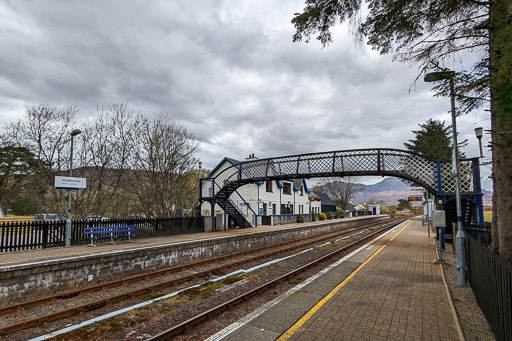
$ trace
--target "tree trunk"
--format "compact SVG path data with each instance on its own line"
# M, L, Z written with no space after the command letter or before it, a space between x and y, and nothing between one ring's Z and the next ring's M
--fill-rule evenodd
M491 2L489 31L490 35L490 68L491 102L491 121L493 164L493 184L494 188L493 199L493 238L497 238L493 243L493 248L507 260L512 261L512 83L512 3L508 0L496 0Z

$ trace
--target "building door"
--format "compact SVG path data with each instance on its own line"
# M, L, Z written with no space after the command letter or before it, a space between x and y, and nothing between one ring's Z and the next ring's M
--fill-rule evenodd
M267 210L267 203L263 203L263 216L267 216L268 215Z

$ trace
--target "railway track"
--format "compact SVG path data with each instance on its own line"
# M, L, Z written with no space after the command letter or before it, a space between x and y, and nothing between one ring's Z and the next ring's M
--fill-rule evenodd
M310 268L319 264L335 256L360 243L390 229L399 224L398 223L385 227L366 236L360 239L350 243L315 260L291 271L258 287L229 300L195 316L156 335L147 340L156 341L167 340L186 331L191 329L192 327L236 306L237 305L266 290L282 282L294 277Z
M68 309L61 310L0 328L0 335L6 335L72 316L82 312L88 312L134 297L169 288L181 283L188 282L208 275L213 272L217 272L244 264L254 262L263 259L273 257L339 237L361 230L372 228L379 225L386 224L386 229L397 224L402 219L392 219L369 224L360 224L344 229L303 237L292 241L288 241L239 252L234 254L215 257L187 264L179 265L158 271L129 277L120 280L102 284L91 287L62 293L0 308L0 315L24 310L59 300L71 299L88 292L95 292L117 287L128 284L181 272L210 264L217 264L222 261L239 258L241 259L193 273L184 275L168 280L119 294L114 295L84 304L78 305ZM242 258L250 254L250 257Z

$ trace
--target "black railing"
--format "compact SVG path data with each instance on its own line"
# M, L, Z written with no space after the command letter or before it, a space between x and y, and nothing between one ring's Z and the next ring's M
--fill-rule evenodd
M497 339L498 340L512 340L512 265L498 255L482 245L478 241L478 240L468 232L467 237L468 280L474 293L478 303Z
M99 220L94 221L76 220L72 220L72 234L71 243L74 245L87 244L90 242L84 234L84 227L97 227L120 226L134 225L136 230L134 238L143 238L193 233L204 232L204 226L203 217L192 217L188 218L170 218L148 219L139 218L133 219L112 219L103 221ZM27 221L23 222L14 222L0 223L0 252L5 252L54 247L65 245L65 238L66 222L62 221L52 222L40 222ZM102 239L96 242L107 242L110 240Z
M63 246L65 242L65 222L26 222L5 222L0 224L0 252L15 251L61 246Z

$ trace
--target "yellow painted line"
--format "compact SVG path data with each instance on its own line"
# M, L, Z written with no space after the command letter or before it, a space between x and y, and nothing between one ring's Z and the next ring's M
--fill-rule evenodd
M365 261L355 270L339 284L312 308L300 319L291 327L276 340L283 341L287 340L301 327L327 302L349 281L369 262L397 236L407 227L413 222L411 221L406 225L390 239L387 243L382 246Z
M7 262L3 263L0 263L0 265L10 264L17 263L15 262Z

